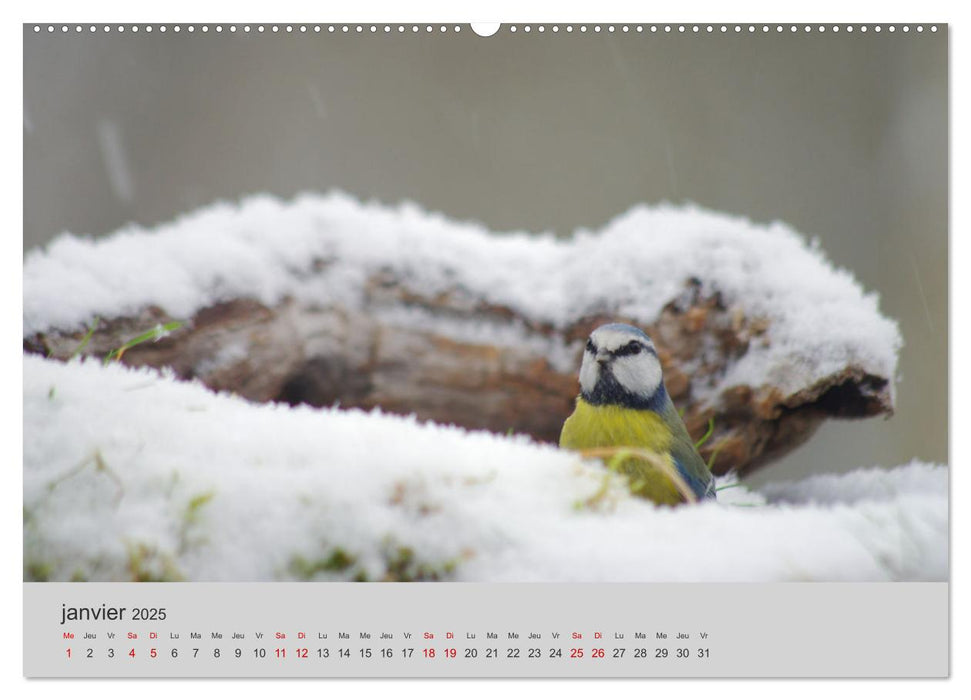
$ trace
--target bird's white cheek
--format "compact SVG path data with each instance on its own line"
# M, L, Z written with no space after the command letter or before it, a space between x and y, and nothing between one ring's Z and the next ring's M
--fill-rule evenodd
M593 392L599 378L599 370L596 361L592 359L589 355L585 353L583 359L580 370L579 378L582 391L588 393Z
M635 357L622 357L615 360L612 367L613 374L620 385L630 392L648 398L654 395L660 385L662 377L660 364L653 358L642 355Z

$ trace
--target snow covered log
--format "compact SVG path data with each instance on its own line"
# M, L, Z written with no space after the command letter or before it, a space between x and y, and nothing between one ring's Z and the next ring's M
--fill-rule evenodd
M719 491L719 501L681 508L658 507L629 493L620 478L599 464L520 436L509 437L433 424L377 412L253 403L157 372L88 360L65 363L30 355L24 356L24 579L109 581L436 580L479 581L828 581L948 580L948 469L916 462L890 470L866 469L839 476L821 475L793 484L773 484L753 493L740 485Z
M600 322L623 320L646 329L658 346L668 389L693 435L700 437L713 419L714 433L701 450L718 474L754 469L804 441L827 417L856 418L891 413L894 399L893 381L901 339L896 324L880 315L876 294L866 294L848 272L832 268L819 249L783 224L762 225L692 207L637 207L595 232L579 231L570 237L493 233L478 225L454 222L409 205L389 208L336 195L302 197L288 204L262 195L236 205L218 204L149 231L131 227L96 242L64 234L44 250L27 253L24 268L24 350L64 360L78 353L102 357L157 324L180 319L185 325L164 339L131 347L122 361L133 366L171 367L176 376L255 400L371 408L501 433L522 432L553 443L578 391L576 376L585 337Z

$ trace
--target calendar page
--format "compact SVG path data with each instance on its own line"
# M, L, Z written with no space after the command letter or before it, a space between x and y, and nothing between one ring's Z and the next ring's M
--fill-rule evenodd
M944 24L592 24L226 23L24 23L23 496L24 675L29 678L940 678L949 676L948 227L948 26Z

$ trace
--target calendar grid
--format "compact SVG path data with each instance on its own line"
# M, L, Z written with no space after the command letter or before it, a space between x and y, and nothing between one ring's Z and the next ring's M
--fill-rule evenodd
M948 584L312 584L92 584L25 583L25 675L32 677L659 677L939 677L947 675Z

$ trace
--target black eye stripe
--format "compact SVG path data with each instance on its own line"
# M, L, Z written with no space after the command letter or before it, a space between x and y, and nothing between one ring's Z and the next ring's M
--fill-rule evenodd
M634 340L617 349L617 350L612 353L615 356L622 356L639 354L641 351L645 351L656 356L656 352L654 352L652 348L638 341Z
M657 353L654 348L638 340L631 340L626 344L608 354L616 357L620 356L635 355L643 351L657 357ZM598 349L591 338L588 339L585 345L585 350L593 354L598 354Z

